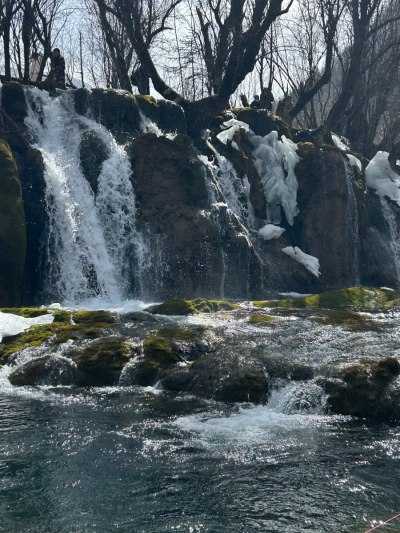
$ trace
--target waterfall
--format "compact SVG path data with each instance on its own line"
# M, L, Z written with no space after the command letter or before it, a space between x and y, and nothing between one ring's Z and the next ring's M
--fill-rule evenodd
M109 131L94 121L76 114L74 110L73 94L66 92L56 98L52 98L45 92L32 87L27 90L28 116L25 121L34 147L40 150L44 158L45 170L47 213L49 217L49 227L46 252L48 267L45 293L48 298L56 298L66 302L77 303L95 298L111 302L117 302L130 296L130 265L136 261L138 281L143 294L142 272L148 267L149 255L144 242L135 227L136 210L134 193L130 179L131 171L129 160L123 147L119 146ZM79 146L83 132L90 130L106 145L109 155L102 167L98 182L98 193L96 197L80 168Z
M397 226L396 215L394 208L393 208L385 197L381 196L380 199L382 209L382 213L388 228L389 232L389 238L390 246L396 268L397 276L400 281L400 236L399 231Z
M348 161L344 157L343 159L345 168L346 180L348 191L348 200L346 212L347 253L348 275L348 284L351 286L360 286L360 268L359 261L360 241L358 221L358 208L353 186L352 177L353 176L352 169Z

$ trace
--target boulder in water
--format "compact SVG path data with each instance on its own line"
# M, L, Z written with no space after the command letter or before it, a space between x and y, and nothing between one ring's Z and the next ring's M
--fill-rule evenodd
M48 385L53 386L62 385L66 386L79 383L81 376L76 364L72 361L64 358L45 356L30 361L24 364L12 372L9 377L10 383L15 386L37 386Z
M400 363L394 358L390 357L380 361L372 361L362 360L357 364L350 366L343 370L338 372L336 376L326 382L325 386L325 390L328 396L328 403L333 413L349 416L354 416L370 418L374 417L378 406L381 394L400 372Z
M82 134L79 147L80 163L83 175L89 183L95 195L97 195L98 189L98 180L102 170L103 164L109 156L109 152L104 142L91 131L87 131Z
M85 386L110 386L117 383L121 372L124 366L129 360L129 350L123 338L107 338L95 342L83 350L75 359L78 368L83 374L82 378L79 384Z
M181 357L172 351L169 343L165 340L150 338L143 343L143 357L139 359L137 363L133 369L131 374L132 384L137 384L143 386L153 385L159 372L160 371L169 367L181 361Z

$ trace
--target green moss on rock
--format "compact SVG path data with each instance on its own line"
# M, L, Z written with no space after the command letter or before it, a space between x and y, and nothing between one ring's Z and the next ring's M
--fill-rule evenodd
M5 357L28 347L33 347L42 345L47 339L56 333L58 325L53 323L50 325L39 326L41 325L32 326L29 330L15 336L5 337L0 345L0 358Z
M139 105L143 112L150 120L156 124L159 124L160 116L160 111L159 107L155 98L149 95L136 95L136 99Z
M76 312L72 314L73 321L77 324L94 324L98 323L107 324L114 324L115 320L110 314L105 311L79 311L81 312Z
M2 87L1 101L1 105L5 111L13 120L17 121L22 121L27 115L27 106L25 94L23 86L17 82L5 82Z
M168 342L164 340L154 338L150 338L145 341L143 345L144 353L144 357L143 361L139 363L137 370L137 383L142 386L146 386L151 385L154 381L158 371L176 363L181 360L179 356L173 353Z
M17 165L12 155L9 145L4 141L0 139L0 307L18 306L20 303L21 283L25 260L26 250L26 225L21 186L18 175Z
M382 307L388 302L387 295L384 291L377 289L358 287L353 288L342 289L290 300L284 300L260 302L253 302L254 306L262 308L315 308L338 309L348 308L363 309L370 309Z
M122 369L129 359L129 352L124 339L118 338L110 338L92 344L83 350L76 359L76 363L79 369L85 374L82 383L83 386L106 386L113 385L117 382Z
M199 339L205 332L206 328L202 326L198 326L190 328L186 327L178 326L168 326L157 330L157 335L162 337L171 339L179 341L195 341Z
M192 314L207 313L222 311L227 311L241 308L239 306L226 301L216 301L199 298L194 300L187 300L181 299L169 300L160 305L149 307L149 311L154 314L183 316Z
M350 331L382 331L379 327L372 323L369 316L346 310L325 310L317 317L313 317L311 320L322 325L327 325L340 326Z
M261 324L270 323L276 321L276 318L273 317L268 315L254 314L249 318L249 323L252 324Z

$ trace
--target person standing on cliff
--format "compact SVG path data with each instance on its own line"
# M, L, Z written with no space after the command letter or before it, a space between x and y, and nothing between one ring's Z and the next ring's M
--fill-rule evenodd
M55 82L55 87L61 89L66 89L65 72L65 59L61 54L59 49L55 48L52 53L51 60L51 70L54 74Z

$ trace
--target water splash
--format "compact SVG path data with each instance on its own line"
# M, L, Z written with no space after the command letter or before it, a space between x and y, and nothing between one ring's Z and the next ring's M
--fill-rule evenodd
M355 196L352 178L353 174L349 161L343 157L343 160L345 168L346 180L348 191L348 202L346 212L347 253L348 257L347 261L348 267L348 286L360 286L360 276L359 253L361 244L360 240L358 220L358 210L357 201Z

